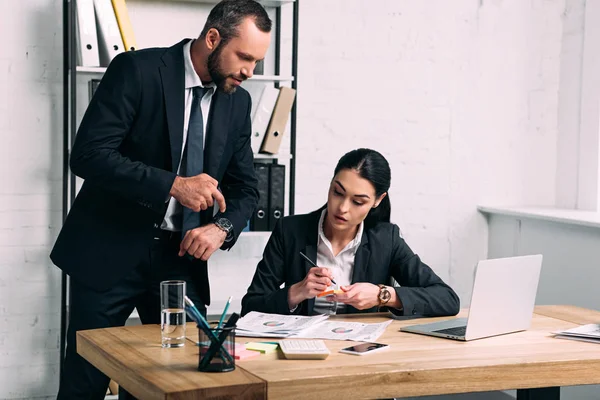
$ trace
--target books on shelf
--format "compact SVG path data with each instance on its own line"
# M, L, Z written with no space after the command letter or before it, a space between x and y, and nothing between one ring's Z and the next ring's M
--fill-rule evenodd
M562 331L553 332L556 338L574 340L589 342L600 344L600 324L587 324L574 328Z

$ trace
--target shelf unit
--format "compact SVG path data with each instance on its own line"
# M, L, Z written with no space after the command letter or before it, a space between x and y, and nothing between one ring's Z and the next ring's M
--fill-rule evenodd
M265 75L255 75L248 79L254 81L277 82L288 82L294 81L294 76L287 76ZM79 74L102 75L106 72L106 67L88 67L77 66L75 71Z
M83 67L77 65L76 46L76 0L63 0L63 114L63 178L62 215L64 221L76 196L79 185L74 175L69 172L69 159L78 126L77 102L78 96L78 77L90 79L98 79L107 69L103 67ZM295 89L297 88L298 25L299 0L257 0L269 11L274 9L274 41L272 45L274 49L274 74L254 75L251 81L273 82L276 88L283 82ZM288 214L294 214L295 179L296 125L296 100L292 108L289 125L290 151L275 155L263 154L255 154L255 160L275 163L279 160L286 162L289 166L287 175L289 179L287 206ZM281 75L282 27L282 13L281 6L292 4L291 21L291 75ZM60 371L62 375L66 341L69 289L68 275L62 273L61 306ZM131 3L161 3L165 4L186 3L198 3L198 7L216 5L221 0L131 0ZM249 237L269 235L271 232L244 232Z

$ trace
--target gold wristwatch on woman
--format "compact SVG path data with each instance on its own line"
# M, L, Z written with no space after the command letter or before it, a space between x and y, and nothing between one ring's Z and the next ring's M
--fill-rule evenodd
M382 284L377 285L379 286L380 290L378 295L379 307L385 306L389 301L391 298L391 294L387 287L388 286L386 286Z

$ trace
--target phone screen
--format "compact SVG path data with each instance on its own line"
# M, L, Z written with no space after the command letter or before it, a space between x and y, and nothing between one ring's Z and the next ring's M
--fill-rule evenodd
M378 349L389 346L387 344L375 343L362 343L357 345L348 347L343 349L343 350L348 351L359 353L364 353Z

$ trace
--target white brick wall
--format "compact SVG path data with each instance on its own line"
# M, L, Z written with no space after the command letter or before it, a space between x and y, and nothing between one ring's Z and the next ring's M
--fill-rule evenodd
M346 151L361 146L375 147L387 156L393 169L393 220L400 225L410 245L460 292L464 304L468 301L473 265L486 255L487 231L484 219L474 210L477 203L554 204L561 44L564 39L562 20L566 1L429 0L421 3L392 0L328 0L326 10L323 0L302 0L300 7L299 89L298 96L297 212L307 212L323 204L329 180L337 159ZM0 322L0 398L34 398L54 395L58 385L59 273L46 258L60 226L61 196L61 57L61 2L54 0L0 1L0 36L6 38L0 58L0 128L3 141L0 160Z
M61 223L62 119L61 109L62 89L61 66L62 62L61 13L61 2L54 0L0 1L0 37L5 38L0 56L0 133L3 144L0 148L0 285L0 398L42 398L56 393L58 380L60 311L60 274L47 257Z
M554 205L555 190L558 89L564 1L433 1L418 2L394 1L328 0L326 12L320 0L304 0L300 3L299 88L298 99L297 212L306 212L324 204L328 184L336 162L343 153L357 147L371 147L383 152L392 166L392 220L400 225L409 244L443 277L457 289L464 305L469 301L473 267L478 259L486 256L487 232L484 218L477 213L475 205L482 202Z

